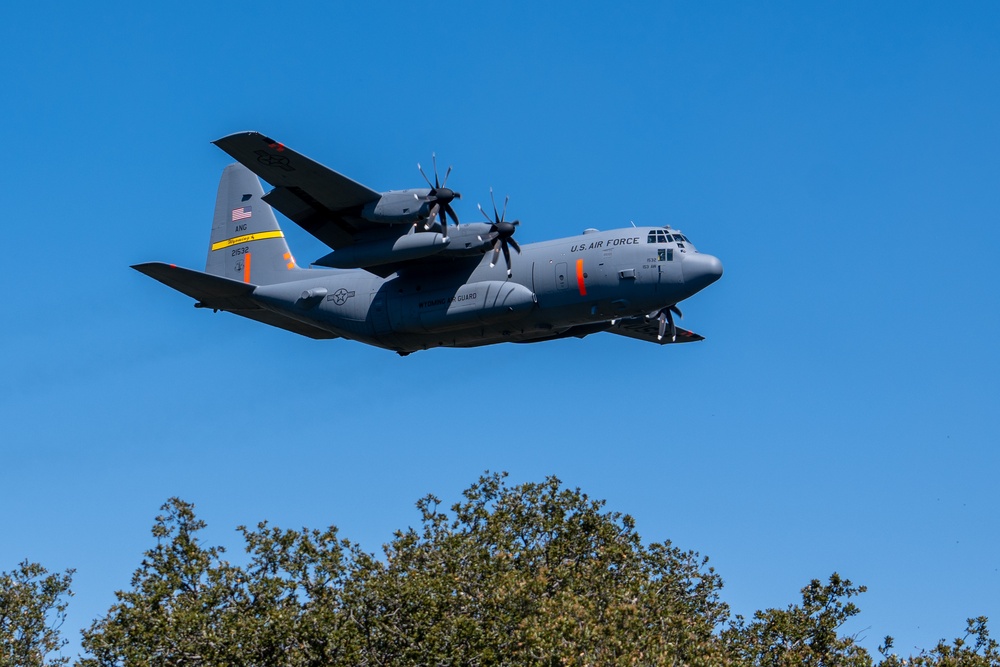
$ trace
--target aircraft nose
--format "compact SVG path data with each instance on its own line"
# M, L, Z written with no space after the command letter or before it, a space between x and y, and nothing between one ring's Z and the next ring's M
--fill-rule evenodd
M682 266L685 284L690 286L697 290L701 290L719 279L723 273L723 268L720 260L716 256L700 253L690 253L685 255Z

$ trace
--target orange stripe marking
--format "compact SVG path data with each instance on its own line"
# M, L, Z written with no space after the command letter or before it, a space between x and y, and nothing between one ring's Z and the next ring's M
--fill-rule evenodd
M586 289L584 280L583 263L584 260L581 258L576 260L576 271L579 293L580 291L581 296L586 296Z
M251 259L251 254L247 253L245 256L244 266L243 283L250 283Z

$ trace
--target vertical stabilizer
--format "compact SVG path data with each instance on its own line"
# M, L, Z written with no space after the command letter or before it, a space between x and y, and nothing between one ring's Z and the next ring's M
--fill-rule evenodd
M291 281L302 278L272 209L262 198L264 193L258 177L241 164L232 164L224 169L218 189L206 269L208 273L256 285L261 285Z

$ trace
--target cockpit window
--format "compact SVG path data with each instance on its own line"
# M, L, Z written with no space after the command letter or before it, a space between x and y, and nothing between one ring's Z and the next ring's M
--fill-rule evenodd
M671 233L663 230L651 230L648 234L647 239L647 243L676 243L680 244L685 243L690 243L689 239L682 234L675 232Z

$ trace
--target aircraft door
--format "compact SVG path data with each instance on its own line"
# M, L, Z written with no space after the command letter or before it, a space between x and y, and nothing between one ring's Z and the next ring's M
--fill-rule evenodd
M555 264L555 277L557 288L560 290L565 290L568 285L568 264L565 262Z
M657 249L656 274L657 291L669 293L671 290L671 285L675 285L682 281L679 257L673 247L661 247Z
M391 332L391 328L388 315L388 310L385 295L378 292L371 292L371 305L369 310L375 335L382 335Z

